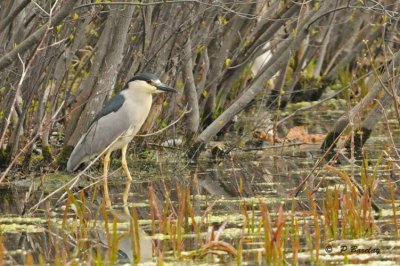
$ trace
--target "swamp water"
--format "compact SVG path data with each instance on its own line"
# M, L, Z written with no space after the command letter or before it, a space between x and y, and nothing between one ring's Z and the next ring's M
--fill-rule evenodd
M202 155L196 164L181 157L182 151L171 148L156 149L131 161L129 166L134 177L132 182L127 183L121 169L114 165L109 175L109 185L113 205L111 209L103 208L100 168L92 167L90 171L81 176L72 189L63 185L74 177L61 174L33 175L11 183L2 183L0 189L0 265L31 264L128 264L135 262L146 265L211 265L320 264L324 265L351 264L369 264L400 265L399 221L400 169L397 164L399 159L393 147L399 144L398 123L395 119L381 122L364 148L369 159L363 163L335 165L331 167L316 166L321 155L319 143L260 144L258 140L251 139L252 129L245 129L244 137L233 132L227 134L221 142L230 153L222 158L213 158L211 148ZM319 133L328 131L342 112L320 112L314 110L292 117L293 124L301 124L310 129L318 128ZM309 177L306 188L294 198L294 191L305 177ZM247 120L256 119L250 115ZM50 194L58 189L60 193ZM389 127L393 138L388 133Z

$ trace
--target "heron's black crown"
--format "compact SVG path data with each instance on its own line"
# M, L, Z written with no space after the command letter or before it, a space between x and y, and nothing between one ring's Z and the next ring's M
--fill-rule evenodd
M138 73L138 74L134 76L131 80L128 81L128 83L136 80L151 81L155 81L160 79L155 75L151 73Z
M128 88L129 87L129 83L135 81L139 80L146 81L155 81L160 79L155 75L151 73L145 72L143 73L139 73L129 80L125 85L123 89L124 90Z
M129 83L137 81L143 81L147 82L150 86L145 86L145 84L143 84L144 89L145 88L147 87L148 92L153 93L168 92L172 92L177 93L178 91L174 88L161 82L157 76L151 73L139 73L130 80L129 80L124 89L130 88L129 87Z

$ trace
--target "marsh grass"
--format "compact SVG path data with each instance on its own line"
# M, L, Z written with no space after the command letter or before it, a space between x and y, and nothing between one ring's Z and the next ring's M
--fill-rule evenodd
M386 184L389 189L390 194L390 198L389 200L392 208L393 214L393 221L395 229L395 237L398 241L399 237L400 229L398 223L397 212L396 201L398 204L399 200L396 200L395 190L394 186L394 182L391 179L389 175L387 175L386 178Z
M316 204L313 197L311 192L309 192L308 195L311 207L311 212L313 221L314 231L315 232L313 240L313 246L311 243L312 241L310 241L310 251L313 255L313 258L315 253L315 262L319 264L319 254L321 241L320 228L320 216L317 210Z
M130 220L129 234L131 242L132 247L134 247L134 249L132 249L134 260L135 264L136 263L140 262L141 255L140 254L140 244L139 225L139 221L138 214L136 208L132 207L132 217Z
M24 265L45 264L44 261L52 261L55 265L76 264L114 265L121 263L120 246L123 238L129 238L132 263L142 262L141 230L145 229L147 233L152 239L153 262L160 266L168 262L193 263L197 261L215 263L235 262L238 266L252 261L259 265L279 265L288 264L297 265L305 263L324 264L327 254L324 250L325 244L358 239L377 239L381 238L378 221L379 217L373 207L373 199L377 197L377 169L382 166L381 162L377 163L372 168L366 159L360 168L360 183L358 187L345 170L332 166L325 166L329 173L339 177L343 184L328 187L318 195L313 191L307 191L307 198L301 201L309 209L299 208L299 199L292 197L289 201L273 205L263 198L247 198L243 196L230 207L237 206L237 214L242 216L241 222L230 221L222 216L218 223L209 218L218 214L219 201L225 200L219 197L206 197L200 200L193 195L190 186L183 186L176 182L174 190L165 189L164 199L160 201L152 185L148 186L148 223L143 225L136 206L129 206L129 219L122 220L116 216L109 215L114 210L106 208L104 204L96 205L93 199L89 200L83 192L77 194L67 191L68 196L59 220L54 220L51 211L47 210L47 230L49 251L39 255L28 251L24 258ZM393 214L392 220L385 223L393 225L396 240L399 232L397 213L398 203L395 184L387 174L384 184L389 192L386 200ZM357 261L349 253L340 254L334 250L333 255L342 255L335 258L340 264ZM0 266L9 258L4 245L4 237L0 236ZM99 230L104 233L104 239L99 237ZM238 229L234 235L230 229Z
M4 242L3 244L4 239L3 236L0 236L0 265L4 265L4 255L5 251Z

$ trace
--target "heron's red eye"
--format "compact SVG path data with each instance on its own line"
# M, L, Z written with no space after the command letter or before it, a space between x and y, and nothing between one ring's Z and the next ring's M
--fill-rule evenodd
M151 80L147 80L145 81L149 84L152 84L152 81Z

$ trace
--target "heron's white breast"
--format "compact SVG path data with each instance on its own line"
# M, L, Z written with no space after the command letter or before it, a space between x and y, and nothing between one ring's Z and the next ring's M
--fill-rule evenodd
M126 116L130 123L130 127L129 128L124 135L124 136L133 138L141 128L148 116L151 108L152 102L152 94L138 90L135 90L135 88L130 88L122 92L126 98L124 104Z

